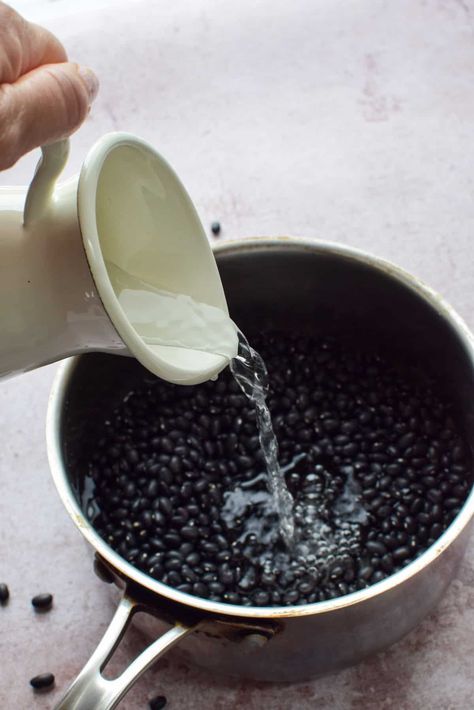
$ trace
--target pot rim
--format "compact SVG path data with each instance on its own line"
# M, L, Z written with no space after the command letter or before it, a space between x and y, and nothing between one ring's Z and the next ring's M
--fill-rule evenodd
M85 538L98 553L103 558L125 578L167 600L222 617L264 619L279 619L328 613L368 601L405 583L437 559L456 539L474 515L474 487L457 515L439 539L417 558L401 570L383 580L363 589L338 598L309 604L278 607L259 607L235 605L203 599L174 589L152 578L126 561L102 539L85 516L77 502L69 482L63 461L60 428L65 397L69 382L79 361L80 355L65 360L60 366L51 390L48 406L46 428L47 450L50 468L57 491L68 513ZM444 299L426 284L392 263L356 248L324 241L301 238L280 236L276 237L249 237L225 241L213 247L216 254L281 247L285 245L305 251L335 254L341 257L367 265L397 281L415 293L451 325L461 343L465 347L474 369L474 337L464 321Z

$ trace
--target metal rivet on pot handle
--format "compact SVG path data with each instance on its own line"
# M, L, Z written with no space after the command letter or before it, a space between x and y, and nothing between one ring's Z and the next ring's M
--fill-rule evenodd
M196 628L195 626L186 626L178 622L168 631L148 646L126 669L121 675L112 680L104 679L102 672L121 640L135 612L145 610L143 606L134 600L126 590L121 600L115 614L97 648L63 698L54 710L112 710L141 675L166 651Z
M267 644L270 639L271 638L261 633L256 632L247 634L243 639L241 643L245 648L249 652L258 650L262 648Z

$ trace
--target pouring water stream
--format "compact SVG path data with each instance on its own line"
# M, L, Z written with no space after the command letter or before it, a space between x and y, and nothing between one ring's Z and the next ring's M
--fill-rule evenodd
M222 356L228 364L235 379L244 394L255 407L259 439L265 464L267 486L278 518L280 534L287 545L291 545L294 535L293 499L287 487L278 459L278 446L266 400L268 388L268 374L262 358L249 344L246 338L223 310L195 300L187 295L170 293L142 280L111 262L107 262L107 268L120 304L136 331L151 350L166 347L174 347ZM238 343L237 353L234 358L237 337Z
M201 356L221 357L223 366L227 364L236 382L255 409L258 435L265 468L264 475L267 492L261 490L261 472L256 472L257 489L236 490L230 493L223 511L231 528L239 516L239 509L247 515L247 535L256 534L262 539L266 538L270 548L279 538L287 549L304 553L301 539L314 551L323 541L333 547L336 541L328 527L323 526L312 503L298 501L297 506L285 482L285 472L295 467L305 458L305 454L300 455L284 469L280 467L278 444L266 398L269 389L268 374L264 361L223 309L193 300L189 295L168 292L139 278L111 262L107 262L107 269L120 304L137 333L152 352L158 353L164 348L174 348ZM365 512L358 502L357 483L348 474L346 486L334 509L347 524L364 522ZM298 540L295 540L295 520L298 520Z

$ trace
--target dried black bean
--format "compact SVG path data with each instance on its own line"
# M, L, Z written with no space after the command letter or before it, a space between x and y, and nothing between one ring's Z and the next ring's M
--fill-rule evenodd
M380 505L376 511L376 513L378 517L383 519L387 518L390 514L391 513L391 509L390 505Z
M384 571L390 574L393 570L394 565L393 564L393 559L391 554L385 554L381 559L381 565Z
M149 510L145 510L139 515L139 520L141 524L144 528L149 529L153 528L156 522L156 518L154 513Z
M194 583L192 588L193 590L193 594L197 596L202 597L204 598L208 596L208 589L207 585L201 582L196 582L198 583Z
M182 576L176 570L171 570L164 576L164 580L166 584L171 585L169 586L177 587L183 583Z
M177 571L181 570L183 564L181 559L177 558L178 557L174 557L169 559L164 563L164 567L166 571L173 571L171 570Z
M174 474L176 475L181 473L182 471L182 466L180 458L178 456L174 455L170 460L169 465L170 471Z
M415 520L412 516L408 515L404 517L403 522L403 527L406 532L410 534L414 533L416 530L416 522Z
M383 476L383 477L379 479L377 485L379 489L385 490L390 487L392 483L392 479L391 476Z
M48 611L52 608L53 600L53 595L49 593L42 593L37 595L32 598L31 602L36 611L41 611L43 612Z
M214 572L217 570L217 565L213 562L207 560L202 563L202 568L207 572L211 571Z
M228 564L224 563L218 569L218 575L220 582L226 586L230 586L234 584L234 573Z
M428 528L427 527L423 525L419 525L417 531L417 536L419 540L424 541L428 538L429 532Z
M176 588L177 590L188 594L192 594L192 585L188 583L185 583L181 584Z
M180 536L178 533L172 532L171 532L164 534L163 539L167 547L172 548L177 548L180 546L181 540Z
M198 552L191 552L191 553L187 555L185 559L186 563L192 566L195 566L199 564L201 558Z
M212 595L216 595L219 596L224 593L225 589L224 585L219 582L215 581L213 581L208 584L209 591Z
M430 507L430 511L429 513L431 521L436 522L440 521L442 519L443 515L443 510L442 506L438 504L435 504ZM450 507L446 505L446 501L445 500L444 505L448 508Z
M270 595L265 591L262 590L257 592L253 595L253 601L256 606L265 606L269 604L270 599Z
M181 568L181 574L184 579L188 582L195 583L199 581L198 575L187 565L185 563Z
M288 605L292 604L296 604L299 600L300 596L300 593L296 588L285 593L283 597L283 603Z
M234 592L225 592L224 597L225 601L230 604L239 604L240 602L240 595Z
M432 488L427 493L427 499L434 503L436 503L440 502L442 498L442 494L440 490Z
M364 580L369 580L373 574L374 571L372 566L367 564L363 565L359 568L358 577Z
M181 497L183 498L183 502L184 502L192 497L193 495L194 490L193 485L190 481L186 481L181 487L180 492ZM189 512L189 508L188 506L188 510Z
M30 681L30 685L36 690L41 690L52 689L54 685L55 681L55 676L51 673L44 673L33 677Z
M398 440L398 445L402 450L408 449L407 448L412 445L415 440L415 434L412 432L408 432Z
M410 513L412 513L412 515L416 515L422 510L423 506L423 499L421 498L416 498L410 506Z
M368 540L366 544L366 549L371 553L379 556L383 556L387 551L385 546L382 542L378 541L372 541Z
M246 591L254 588L256 581L256 570L252 567L250 567L245 574L240 580L238 585L240 589Z
M450 497L443 500L443 504L445 508L450 509L456 508L456 507L460 505L460 501L456 498L454 498ZM433 512L432 510L432 516L434 520Z
M0 605L6 605L9 599L10 595L9 589L7 585L4 583L0 583Z
M172 513L173 507L170 499L166 497L160 497L159 500L159 508L162 513L167 516L168 516Z
M192 541L196 540L199 536L199 531L197 527L192 525L188 525L181 528L180 533L184 539Z
M138 452L134 449L129 449L125 454L126 458L129 463L133 465L138 463L139 461L139 457Z
M404 547L399 547L394 550L392 554L393 554L393 558L398 561L404 560L410 557L411 556L411 552L409 548L410 547L402 546Z

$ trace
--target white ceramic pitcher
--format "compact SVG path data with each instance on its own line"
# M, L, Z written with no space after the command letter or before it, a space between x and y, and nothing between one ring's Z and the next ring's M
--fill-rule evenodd
M212 378L226 366L228 359L213 353L166 346L150 348L137 332L117 298L106 266L109 262L131 270L135 276L168 292L184 294L227 313L226 301L213 254L193 204L175 173L159 154L144 141L126 133L111 133L99 140L88 154L79 175L59 185L56 181L67 160L70 143L63 141L43 148L41 160L29 189L11 187L0 189L0 377L28 370L67 356L88 351L101 351L134 356L151 371L172 383L195 384Z

